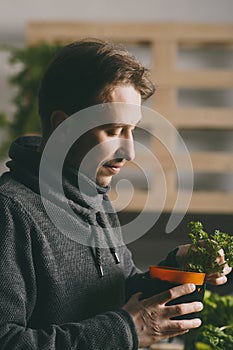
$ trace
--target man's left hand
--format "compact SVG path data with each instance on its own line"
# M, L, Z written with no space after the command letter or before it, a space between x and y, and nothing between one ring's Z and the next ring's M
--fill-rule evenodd
M222 273L217 272L211 273L206 274L206 278L205 279L206 283L213 285L221 285L226 283L227 279L226 275L227 275L231 272L232 268L229 267L228 264L224 264L226 265L223 265L223 269ZM185 244L187 245L180 245L176 255L176 259L178 264L182 265L182 261L184 260L188 253L189 247L190 249L190 244ZM219 257L217 259L217 263L220 265L224 263L225 259L225 257L223 249L220 249L218 253L219 253Z

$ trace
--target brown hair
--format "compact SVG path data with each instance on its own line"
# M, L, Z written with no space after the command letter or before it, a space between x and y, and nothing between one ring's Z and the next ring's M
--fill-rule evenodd
M62 48L55 56L49 64L41 81L39 92L39 113L41 118L43 130L48 132L50 129L50 117L52 112L56 110L61 110L67 114L70 115L82 109L98 103L109 102L110 93L114 87L121 84L132 85L141 94L142 100L146 100L154 93L155 89L150 79L148 70L132 55L127 50L121 46L98 40L84 40L67 45Z

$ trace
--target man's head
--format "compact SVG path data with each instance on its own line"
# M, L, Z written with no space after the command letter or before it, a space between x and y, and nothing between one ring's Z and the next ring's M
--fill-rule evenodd
M39 111L44 135L49 135L51 131L51 116L54 111L62 111L69 115L90 106L101 103L111 102L111 93L114 88L119 85L132 85L140 94L144 101L154 93L154 87L149 78L148 71L138 60L122 47L98 40L83 40L66 46L60 50L50 63L42 79L39 91Z
M42 79L39 91L39 113L41 118L43 133L43 138L46 140L56 127L64 120L71 115L85 108L98 104L109 102L123 102L141 105L141 100L145 100L153 94L155 89L149 77L148 71L138 60L122 47L97 40L92 40L88 41L84 40L69 45L60 50L50 63ZM138 120L135 119L134 125L129 125L126 117L123 129L118 128L117 134L111 135L111 130L115 130L115 126L108 129L104 126L91 130L79 140L77 140L76 145L72 148L71 157L75 164L79 165L85 155L85 152L89 152L92 147L105 142L102 158L97 156L99 164L96 164L96 182L105 187L110 182L113 174L117 173L126 160L132 159L133 150L129 142L126 142L127 146L124 151L120 144L122 139L132 139L131 132ZM105 141L110 139L116 141L107 143ZM109 146L113 144L116 145L115 149ZM106 165L102 162L106 159ZM113 124L110 120L109 124Z

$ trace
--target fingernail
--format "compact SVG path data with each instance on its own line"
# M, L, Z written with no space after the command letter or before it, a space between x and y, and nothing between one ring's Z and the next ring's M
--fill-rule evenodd
M196 287L195 284L190 284L190 289L191 291L195 291Z
M217 280L217 284L221 284L219 285L224 284L227 282L227 277L225 276L221 276L223 277L219 277Z
M203 310L203 304L200 302L198 302L198 309L199 311Z
M201 324L202 323L200 319L194 319L194 325L195 327L199 327Z

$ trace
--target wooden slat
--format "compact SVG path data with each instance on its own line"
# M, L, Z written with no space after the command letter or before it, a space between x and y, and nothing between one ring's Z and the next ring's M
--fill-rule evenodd
M215 43L219 42L228 41L226 40L232 41L233 31L233 24L201 23L196 24L194 23L173 23L169 29L167 25L166 35L168 39L183 41L196 42L211 42Z
M157 111L159 111L161 109L170 107L170 109L176 108L176 105L177 95L176 91L173 86L173 88L161 86L160 85L157 89L156 94L157 95L153 96L154 105L155 105L154 109Z
M28 30L27 41L30 46L42 41L51 42L57 41L66 42L88 37L96 37L106 39L110 39L114 41L129 42L133 42L137 43L141 41L146 42L153 40L160 29L166 36L167 27L163 25L153 24L147 23L149 24L138 25L138 23L117 23L111 22L99 23L87 22L83 23L69 22L41 22L32 22L28 24Z
M214 213L219 213L232 214L233 212L233 193L215 192L194 192L192 198L189 209L189 212Z
M172 123L175 127L182 128L197 128L220 129L233 129L233 108L201 108L197 107L191 108L174 108L172 109L166 106L161 106L157 107L156 98L154 104L154 109L156 110Z
M103 23L85 22L81 23L60 21L59 22L38 21L28 23L27 38L27 43L32 45L42 41L50 42L50 43L58 40L64 42L76 40L82 37L89 37L110 38L114 40L123 42L128 41L138 42L143 41L145 42L158 40L169 41L173 40L182 42L212 42L214 43L232 41L233 31L233 24L197 24L175 23L145 23L141 24L137 23L121 23L107 22Z
M232 177L233 175L233 155L232 153L222 152L196 152L190 154L193 165L193 167L195 171L220 173L232 173Z
M165 87L163 83L160 84L160 81L152 77L157 77L158 72L165 72L169 76L171 72L175 70L176 57L177 51L177 43L173 42L155 41L157 42L152 43L152 47L151 50L154 63L151 70L151 74L152 80L159 83L159 88L156 94L156 101L157 105L164 106L164 105L175 106L176 104L176 94L175 90L173 86L168 84Z
M191 201L187 212L206 213L218 213L233 214L233 193L215 192L207 192L202 191L198 192L193 192ZM133 199L127 208L128 211L135 211L135 212L143 210L143 208L147 198L147 193L139 190L135 191ZM172 211L177 196L168 196L164 207L163 211L168 212ZM147 206L147 211L155 212L159 210L156 199ZM119 193L122 199L118 202L120 207L120 202L125 203L128 198L129 198L130 194L125 191L123 193ZM114 194L110 194L110 198L112 195L114 199Z
M152 77L157 71L162 72L166 72L168 76L175 68L176 63L177 47L177 42L169 42L161 40L157 40L155 44L155 41L152 46L152 55L154 58L154 63L152 67ZM172 85L167 85L165 93L164 95L164 90L160 89L156 97L156 102L158 106L168 105L173 109L176 105L176 91ZM169 193L176 191L175 185L176 183L176 175L174 171L167 171L165 175L166 175L166 186ZM163 127L160 131L157 130L164 139L167 139L168 143L167 144L168 147L173 148L173 142L174 134L172 129L168 130L164 130ZM163 148L160 142L159 142L154 138L152 138L151 149L154 154ZM153 188L157 185L154 183Z
M152 44L152 49L151 47L152 55L154 58L154 65L151 69L155 71L155 74L158 74L166 69L167 72L174 71L174 70L176 66L177 44L176 42L170 42L158 41L158 40Z
M190 156L194 171L199 172L228 173L232 173L233 177L233 154L225 152L206 152L200 151L198 152L190 152ZM176 173L176 166L181 170L185 170L184 165L184 157L181 152L176 155L176 164L174 164L174 161L169 154L160 154L156 151L155 156L164 171L174 170ZM141 154L137 154L137 156L135 160L137 164L143 164L145 170L149 171L149 170L153 164L151 164L151 154L148 158L146 153L142 152ZM132 162L127 163L127 167L131 168L135 167Z
M233 88L233 70L223 70L217 69L219 70L208 70L194 70L190 71L186 70L180 71L164 71L166 70L155 72L152 77L155 82L161 87L163 86L168 87L175 87L180 88L184 87L189 88L195 88L202 89L200 88L220 89Z

